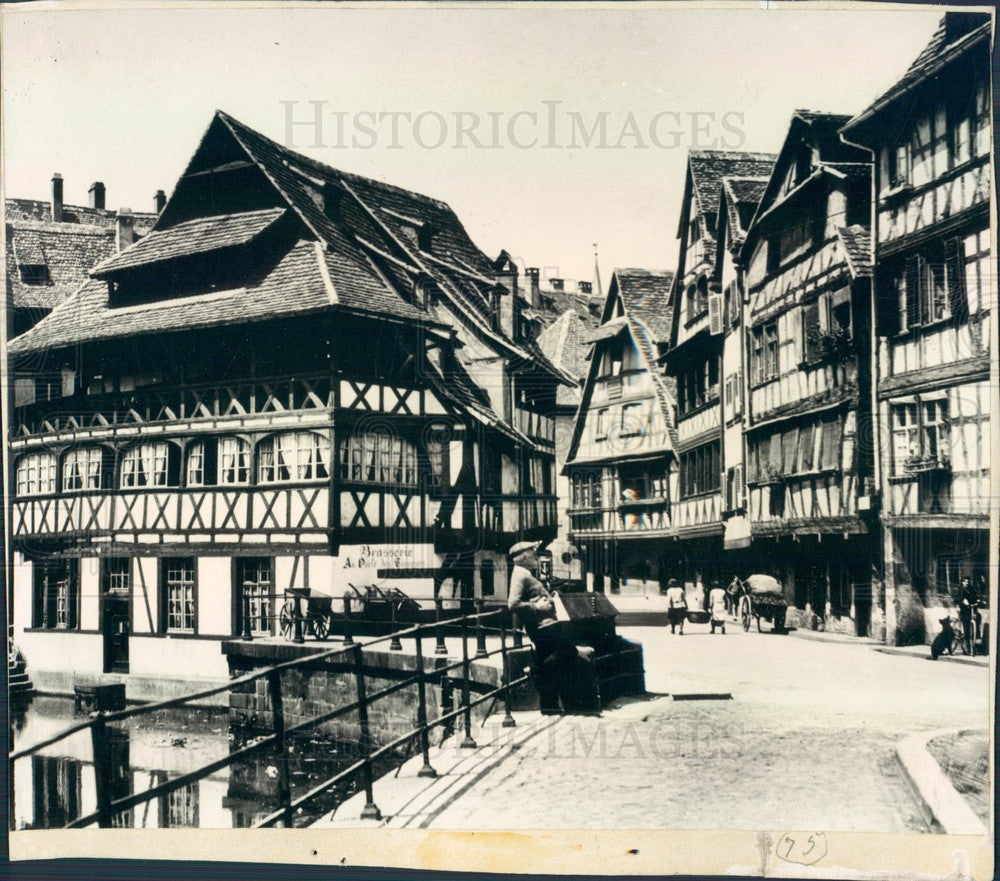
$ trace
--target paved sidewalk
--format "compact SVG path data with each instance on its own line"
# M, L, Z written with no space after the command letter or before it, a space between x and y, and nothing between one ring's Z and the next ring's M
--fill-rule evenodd
M649 695L617 702L600 717L545 717L527 711L515 714L516 728L500 728L501 715L492 715L482 727L480 711L475 714L473 733L479 748L465 751L452 741L435 750L430 761L440 777L418 778L419 758L375 782L375 800L385 819L375 822L394 827L453 829L682 828L818 828L830 831L929 831L921 807L909 790L895 757L896 744L914 733L988 724L989 674L973 666L927 664L916 677L911 657L856 650L856 646L739 631L713 635L696 626L675 637L662 628L622 628L623 634L644 644ZM353 798L319 822L322 828L370 825L358 820L363 799ZM731 693L732 700L675 700L676 695Z

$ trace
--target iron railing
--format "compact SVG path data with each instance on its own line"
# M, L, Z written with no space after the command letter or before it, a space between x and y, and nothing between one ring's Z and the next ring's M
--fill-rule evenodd
M64 828L111 827L114 816L191 784L271 747L277 754L277 794L280 807L253 825L257 828L291 824L296 812L333 788L360 777L365 794L364 819L381 817L374 799L374 763L404 745L418 740L423 761L419 776L437 776L430 762L430 731L444 725L450 732L455 719L463 718L463 749L477 746L472 735L472 709L489 700L504 702L503 728L516 725L511 712L511 690L529 679L527 674L513 679L509 673L508 652L523 645L523 635L505 606L485 612L486 600L474 600L476 612L445 620L438 597L434 622L415 625L360 644L354 640L349 620L340 647L277 664L230 679L226 683L183 696L110 712L102 711L54 735L9 755L9 779L13 781L15 763L81 732L90 730L95 778L96 811L71 819ZM114 768L109 726L133 718L194 703L266 678L274 731L204 765L145 790L116 799L112 797ZM312 729L352 712L357 714L362 758L295 798L291 791L288 740L291 735ZM291 726L285 720L281 673L337 660L354 670L355 700ZM415 684L417 691L417 725L402 735L375 748L368 713L374 703ZM413 674L370 693L366 679L381 672L365 665L364 649L388 642L390 651L402 651L403 641L413 639L415 658ZM429 720L426 692L427 682L456 685L460 684L460 705ZM501 656L500 685L472 698L472 660ZM435 655L448 654L444 639L446 631L456 631L461 639L461 658L426 670L422 642L427 635L435 636ZM499 646L489 651L486 640L488 630L499 635ZM475 639L475 654L471 658L469 641ZM296 629L300 637L303 618L299 615ZM508 644L509 632L513 629L512 643Z

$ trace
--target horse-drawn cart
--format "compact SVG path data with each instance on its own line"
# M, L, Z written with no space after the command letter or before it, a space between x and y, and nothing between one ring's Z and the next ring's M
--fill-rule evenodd
M787 606L780 583L771 576L755 574L740 582L740 591L738 603L738 615L744 630L749 631L752 619L756 619L758 632L763 632L762 619L768 621L772 626L772 632L786 633L785 623Z
M419 621L420 605L397 588L383 588L373 584L360 587L351 584L341 599L303 587L293 587L285 591L285 600L279 612L280 634L287 639L295 638L295 616L302 616L302 637L312 636L319 640L327 639L335 622L341 627L358 625L379 631L388 631L402 624L411 624ZM334 610L334 601L344 610Z

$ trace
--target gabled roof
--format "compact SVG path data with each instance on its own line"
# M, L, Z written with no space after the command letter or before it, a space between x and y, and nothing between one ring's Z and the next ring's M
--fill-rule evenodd
M106 284L95 281L83 287L70 301L12 343L11 352L18 353L137 333L176 330L272 318L322 308L337 307L379 316L438 325L437 316L418 309L410 302L417 280L433 280L450 309L440 319L480 339L504 356L535 365L563 381L571 381L530 342L517 343L491 325L490 298L499 281L493 262L477 248L448 204L392 185L337 170L289 150L218 110L156 224L148 244L138 243L101 268L102 273L156 259L217 249L248 240L275 222L278 213L247 211L194 220L183 211L185 188L214 164L259 170L261 191L271 185L274 193L253 193L299 218L300 243L292 249L302 278L277 272L253 285L209 295L216 306L209 310L182 308L186 301L202 301L198 296L122 308L110 308ZM282 282L274 297L261 299L258 286L272 287ZM336 210L330 211L330 199L336 199Z
M57 223L52 220L52 204L43 200L15 198L9 197L4 200L5 218L7 223L23 220L51 224L54 229L66 230L70 227L92 226L107 229L115 229L118 212L114 209L69 205L64 205L62 211L62 220ZM130 212L137 232L144 233L155 223L158 214L143 212Z
M901 78L864 110L842 125L841 131L852 141L871 123L873 119L902 98L910 91L936 74L949 64L974 48L988 45L992 30L992 21L986 13L970 12L946 12L927 45L917 57Z
M695 200L698 215L706 219L706 226L710 234L715 235L715 214L723 178L727 176L755 177L769 175L777 157L773 154L722 150L690 150L688 158L688 172L691 195ZM681 217L682 227L685 218Z
M653 343L667 342L670 331L671 313L669 297L674 275L672 271L655 271L631 268L615 269L612 279L612 287L608 290L616 289L620 296L626 317L642 321L648 330Z
M723 185L720 191L720 220L725 210L729 229L735 245L741 243L751 222L768 183L769 178L764 176L752 177L736 177L728 176L723 179Z
M600 329L611 326L616 335L623 323L634 342L644 365L652 380L655 397L667 427L667 441L661 450L644 449L639 455L645 456L652 452L669 452L676 448L677 438L674 421L675 391L657 363L659 346L666 345L671 323L669 299L674 277L671 271L656 271L633 268L615 269L609 286ZM601 345L600 341L591 344L586 379L566 461L571 463L575 458L596 378L597 360L595 356ZM620 301L623 315L615 317L615 306ZM622 454L619 458L628 459L629 454Z
M805 142L813 148L819 171L826 167L837 166L840 174L850 174L850 166L856 164L866 169L870 168L870 157L866 152L852 145L845 144L839 137L839 130L850 117L844 114L798 109L793 114L781 149L770 173L768 184L760 200L751 226L776 203L789 166L794 160L796 152Z

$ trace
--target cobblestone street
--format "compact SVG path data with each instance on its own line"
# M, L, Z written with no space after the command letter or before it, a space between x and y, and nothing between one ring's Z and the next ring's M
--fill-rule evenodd
M390 825L432 828L726 828L811 828L829 831L927 831L927 825L896 764L893 745L912 732L988 725L988 670L883 654L861 645L839 644L731 629L725 636L707 634L707 627L689 626L684 636L671 637L663 628L622 628L623 634L644 644L649 697L611 707L600 717L541 718L537 713L519 713L517 729L500 729L497 715L473 731L482 748L437 780L438 796L423 800L413 791L394 808L390 782L376 784L376 796ZM347 803L337 813L338 822L351 825L353 807ZM693 699L708 693L732 693L732 700ZM460 775L443 796L450 774Z

